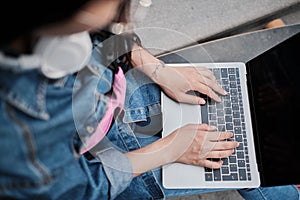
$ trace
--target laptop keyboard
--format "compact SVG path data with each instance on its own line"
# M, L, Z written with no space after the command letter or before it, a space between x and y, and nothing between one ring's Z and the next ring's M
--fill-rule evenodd
M240 82L239 69L237 68L213 68L212 71L228 94L222 98L222 102L219 103L212 100L206 96L203 96L207 103L201 106L202 123L206 123L217 127L219 131L230 131L234 133L234 136L230 140L238 141L240 144L235 150L233 154L226 158L222 158L223 164L220 169L215 169L205 168L205 181L235 181L239 180L244 181L251 181L250 167L248 151L248 146L245 128L245 122L241 90Z

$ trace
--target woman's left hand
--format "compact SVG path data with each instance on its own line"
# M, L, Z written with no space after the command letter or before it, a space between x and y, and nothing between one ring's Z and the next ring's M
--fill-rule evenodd
M204 99L198 96L193 95L193 90L206 95L219 103L221 100L219 95L226 95L226 91L220 85L211 71L205 66L201 67L193 67L189 66L183 67L173 67L163 64L160 60L156 58L144 49L138 46L134 46L132 53L132 59L136 67L137 67L146 74L156 83L161 87L166 94L176 101L181 102L192 104L205 104Z
M204 67L189 67L191 66L183 67L172 67L167 65L156 71L157 76L153 80L158 83L167 95L179 102L194 104L205 104L204 99L198 96L193 95L193 90L198 92L206 95L219 103L221 100L219 95L226 95L226 91L220 85L213 74L208 68Z

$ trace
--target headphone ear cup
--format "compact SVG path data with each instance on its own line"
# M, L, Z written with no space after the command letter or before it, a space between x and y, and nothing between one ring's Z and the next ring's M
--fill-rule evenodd
M34 49L34 53L40 56L41 60L41 70L44 75L49 78L60 78L68 74L74 73L82 69L88 62L91 55L92 48L92 44L90 36L88 32L83 32L65 36L54 36L41 37L36 44Z

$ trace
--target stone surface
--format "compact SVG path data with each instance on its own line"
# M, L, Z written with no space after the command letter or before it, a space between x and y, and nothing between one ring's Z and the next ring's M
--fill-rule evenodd
M300 23L300 12L300 0L255 0L251 1L245 0L218 0L210 1L188 0L153 0L151 6L147 7L143 7L139 5L139 0L133 0L132 3L131 15L132 21L136 23L136 27L135 31L139 34L142 39L144 46L150 50L153 54L157 55L177 49L195 44L199 42L237 33L245 32L263 25L267 21L277 17L282 17L294 13L286 18L287 24Z

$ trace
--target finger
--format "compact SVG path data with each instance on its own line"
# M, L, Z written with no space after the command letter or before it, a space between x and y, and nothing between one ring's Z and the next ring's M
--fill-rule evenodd
M202 75L200 76L207 79L208 80L207 83L211 83L207 85L209 85L214 89L221 94L226 94L226 92L221 86L219 82L216 78L212 71L205 67L199 67L198 69L197 67L198 74Z
M223 89L219 82L216 81L212 86L211 86L213 90L222 95L227 95L228 94L226 90Z
M180 96L180 101L184 103L193 104L197 105L198 104L204 104L207 102L202 98L197 96L184 93L183 93L181 97Z
M197 67L195 68L198 73L199 74L208 78L212 80L216 80L216 79L212 71L206 67Z
M201 79L205 79L204 78L212 81L216 81L217 80L212 71L210 70L205 67L197 67L196 69L196 73L199 78L200 75Z
M214 100L218 102L221 102L221 98L208 86L202 83L200 83L198 84L193 86L194 88L192 89L206 95Z
M203 131L214 131L218 128L217 127L208 125L209 124L199 124L198 126L198 130Z
M203 76L200 80L199 78L199 82L206 85L210 88L214 90L216 92L223 95L226 95L227 93L222 87L221 85L213 75L213 77L209 77Z
M232 137L233 135L233 133L231 132L211 132L207 134L207 139L211 141L215 141L228 139Z
M211 142L210 147L211 145L211 151L222 150L226 150L233 149L239 146L239 143L236 141L220 141L218 142Z
M224 158L229 156L233 154L232 153L235 151L231 149L230 150L218 151L211 151L207 153L208 154L204 156L207 158Z
M216 151L232 150L239 146L239 143L235 141L223 141L215 142L205 141L202 148L201 153L202 156L206 156L209 152Z
M204 159L199 161L199 165L205 167L215 169L221 168L221 167L223 163L223 161L221 160L216 161L206 160L208 159Z

